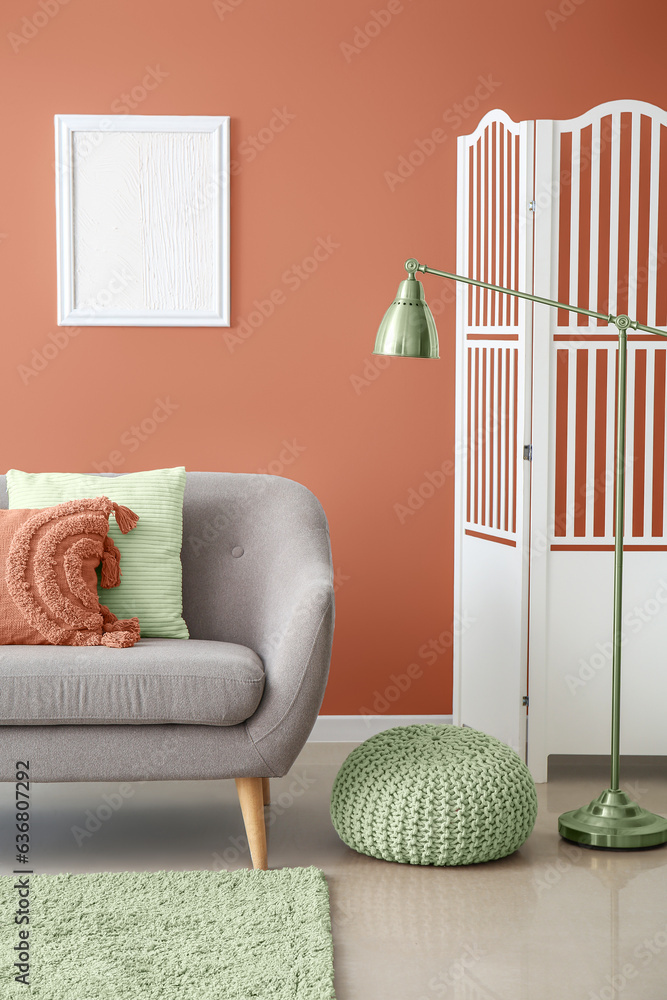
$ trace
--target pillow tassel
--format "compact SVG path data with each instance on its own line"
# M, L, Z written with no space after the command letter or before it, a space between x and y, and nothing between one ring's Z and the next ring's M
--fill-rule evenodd
M133 646L140 639L140 627L138 618L134 617L130 619L120 620L104 605L100 605L103 621L103 633L99 644L114 648L127 648Z
M121 533L125 534L134 529L140 517L126 506L120 505L114 502L112 505L117 523Z
M119 585L121 573L119 564L120 562L120 553L110 537L106 536L104 540L100 581L101 587L106 589L115 587Z

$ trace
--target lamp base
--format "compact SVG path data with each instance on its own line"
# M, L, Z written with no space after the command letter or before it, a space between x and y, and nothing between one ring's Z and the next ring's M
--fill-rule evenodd
M633 849L656 846L667 842L667 819L644 809L637 804L623 791L607 789L587 806L562 814L559 818L558 830L563 838L581 844L610 849Z

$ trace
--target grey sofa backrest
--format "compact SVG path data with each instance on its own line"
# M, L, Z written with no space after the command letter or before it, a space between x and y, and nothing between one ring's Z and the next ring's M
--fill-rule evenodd
M298 578L301 572L312 571L314 565L324 587L331 587L329 538L326 518L318 500L302 485L280 477L250 474L209 472L187 472L184 505L184 527L182 555L184 616L192 638L230 641L250 646L263 655L266 644L271 642L273 620L281 621L283 597L281 580ZM8 507L5 476L0 476L0 508Z

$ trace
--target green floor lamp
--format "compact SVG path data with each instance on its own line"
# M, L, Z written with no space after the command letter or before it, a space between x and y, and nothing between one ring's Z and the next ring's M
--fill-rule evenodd
M439 357L437 332L433 316L424 298L423 285L415 276L417 270L557 308L571 311L614 324L618 332L618 365L615 540L614 559L611 749L611 785L587 806L562 814L559 818L559 834L569 840L594 847L632 849L655 846L667 842L667 819L643 809L619 788L623 549L625 485L625 450L627 329L632 328L667 338L666 332L639 323L625 315L608 315L428 267L411 258L404 264L409 277L400 283L397 294L380 324L373 353L380 355L435 359Z

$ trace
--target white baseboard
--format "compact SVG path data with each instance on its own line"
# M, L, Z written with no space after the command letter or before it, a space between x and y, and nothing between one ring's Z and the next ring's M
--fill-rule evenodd
M320 715L317 720L309 738L309 742L362 742L371 736L382 731L399 726L418 724L452 724L452 715L444 715Z

